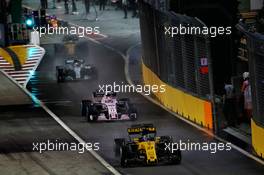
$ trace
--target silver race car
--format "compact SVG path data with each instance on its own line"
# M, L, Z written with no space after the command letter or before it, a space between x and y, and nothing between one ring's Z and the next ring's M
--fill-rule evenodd
M93 78L95 78L97 75L96 68L91 65L87 64L83 64L85 63L84 60L80 59L78 59L72 58L74 59L69 59L65 60L65 65L63 66L56 66L56 72L57 82L63 82L69 80L85 80Z
M116 93L112 92L101 92L97 91L93 93L93 100L83 100L82 103L82 116L83 116L87 117L87 121L90 122L94 122L99 120L102 121L125 120L136 120L138 116L137 110L135 108L128 98L118 99L117 100Z

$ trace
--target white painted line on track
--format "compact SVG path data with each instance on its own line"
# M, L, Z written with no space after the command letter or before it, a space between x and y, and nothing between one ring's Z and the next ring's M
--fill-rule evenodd
M37 48L42 51L41 54L39 54L41 58L38 60L37 61L35 64L35 65L31 71L34 72L35 72L43 58L45 54L45 49L40 47ZM32 76L28 76L28 77L25 82L24 87L26 90L26 86L29 81L31 77ZM33 47L31 46L37 47L33 45L28 45L28 47ZM28 65L24 65L21 67L28 67ZM28 59L26 62L27 64Z
M72 130L57 116L43 103L40 100L39 102L40 106L56 121L73 137L80 143L81 143L85 144L86 142L77 134ZM120 173L113 167L107 162L98 154L93 150L89 150L89 151L100 163L112 173L115 175L120 175Z
M14 80L8 74L1 70L0 71L14 83L19 87L29 96L30 96L33 101L44 109L59 125L63 128L74 138L80 143L86 143L82 138L71 129L56 115L40 100L35 96L32 94L25 88L19 84ZM118 171L107 162L98 154L93 150L89 150L89 154L90 153L107 169L112 173L115 175L121 175Z
M24 87L19 84L13 80L10 76L3 71L0 70L2 72L12 81L18 86L22 88L20 89L23 89L25 93L29 95L35 103L40 105L54 120L58 123L73 137L79 142L82 143L87 143L72 130L57 116L42 102L35 96L30 93L26 88L26 86ZM112 173L115 175L121 175L118 171L107 162L98 154L94 151L93 150L89 150L89 151L91 154L93 156L107 169ZM32 8L27 6L23 5L23 7L33 10ZM87 35L86 38L88 38Z

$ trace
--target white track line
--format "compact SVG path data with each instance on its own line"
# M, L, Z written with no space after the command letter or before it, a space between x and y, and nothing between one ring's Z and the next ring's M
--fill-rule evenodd
M57 116L43 103L40 100L39 102L40 106L58 123L73 137L80 143L81 143L85 144L86 142L77 134L72 130ZM115 175L121 175L120 173L107 162L98 154L93 150L89 150L89 151L102 165Z
M44 56L46 51L45 50L44 48L39 47L36 49L40 51L37 51L42 53L38 53L38 55L40 59L36 60L36 61L35 65L31 71L34 72L35 72L38 67ZM25 84L24 85L25 90L26 88L26 86L29 81L31 77L30 75L26 80ZM28 66L27 62L28 60L26 62L27 65L24 66ZM29 56L32 58L32 55Z
M82 138L71 129L56 115L40 100L35 96L28 91L27 89L20 85L15 81L7 74L4 71L0 70L0 71L14 83L24 91L33 101L44 109L59 125L63 128L74 138L80 143L86 143ZM121 175L118 171L107 162L98 154L93 150L89 150L90 153L107 169L112 173L115 175Z

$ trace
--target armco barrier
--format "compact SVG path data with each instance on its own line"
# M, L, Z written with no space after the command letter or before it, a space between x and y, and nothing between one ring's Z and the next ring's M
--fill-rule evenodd
M212 111L212 107L211 103L207 101L191 95L183 91L173 87L167 84L158 78L158 76L153 72L142 62L142 66L143 78L144 84L149 85L165 85L166 87L166 91L164 92L154 93L154 94L159 100L163 105L182 116L198 124L208 128L211 129L213 128Z

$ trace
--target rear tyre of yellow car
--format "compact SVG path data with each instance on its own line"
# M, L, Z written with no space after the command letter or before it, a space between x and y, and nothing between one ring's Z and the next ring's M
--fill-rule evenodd
M176 165L181 164L182 157L181 152L182 151L178 150L174 153L173 152L173 157L171 161L171 163Z

